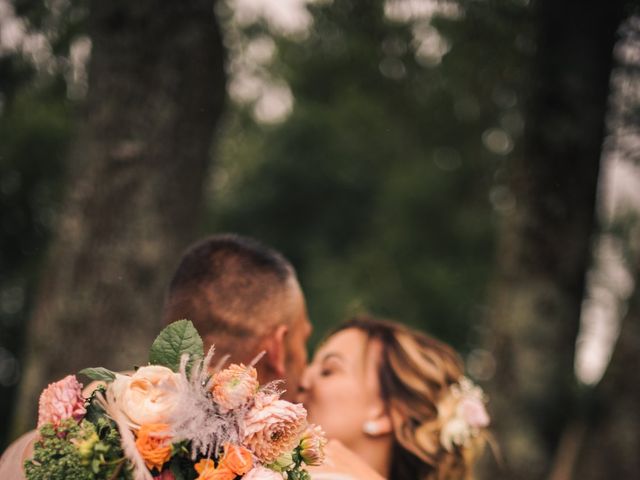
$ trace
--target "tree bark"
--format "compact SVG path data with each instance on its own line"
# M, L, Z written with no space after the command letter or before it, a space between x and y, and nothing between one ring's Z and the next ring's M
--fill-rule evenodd
M147 350L159 328L163 291L181 251L191 239L199 217L205 171L209 163L212 134L223 109L225 94L224 51L211 1L95 0L90 2L89 31L92 42L90 86L81 124L70 157L73 174L57 233L43 276L40 297L29 328L25 374L21 387L14 434L34 426L39 392L47 383L89 366L102 365L115 370L129 368L147 361Z
M627 313L623 321L621 332L609 366L601 382L595 390L587 417L588 426L583 447L576 463L576 474L573 478L584 480L596 480L604 478L621 479L640 478L640 408L640 384L637 380L637 374L640 370L640 286L640 263L636 271L636 284L634 293L630 300Z
M498 370L489 388L495 415L494 428L506 464L492 474L492 478L518 479L541 478L548 474L553 455L573 407L576 385L573 368L574 352L594 225L594 209L615 35L622 14L620 1L598 2L541 0L534 4L537 29L537 48L532 75L534 80L526 106L526 127L522 149L511 162L509 186L516 202L516 209L504 218L499 242L498 271L493 291L490 324L490 347L497 361Z

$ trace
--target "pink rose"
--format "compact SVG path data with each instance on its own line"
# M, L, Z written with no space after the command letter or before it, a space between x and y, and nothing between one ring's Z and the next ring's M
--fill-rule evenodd
M38 428L47 423L51 423L57 426L63 420L71 418L79 422L87 412L84 406L85 401L82 395L82 386L73 375L70 375L57 382L50 384L42 393L39 400L39 409Z
M249 471L243 478L243 480L282 480L282 475L274 471L264 467L258 466Z
M289 452L298 445L300 435L306 426L306 409L300 404L295 404L279 399L277 395L257 394L254 407L247 414L244 420L244 443L258 458L262 462L267 464L275 461L281 454Z
M475 428L483 428L488 426L490 422L490 418L486 410L484 403L480 399L473 397L465 397L460 402L458 406L458 415L463 418L470 427Z

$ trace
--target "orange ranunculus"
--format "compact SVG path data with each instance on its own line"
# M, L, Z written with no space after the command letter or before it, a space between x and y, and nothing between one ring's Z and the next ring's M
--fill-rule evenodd
M150 469L154 468L161 470L163 465L170 459L172 450L171 444L169 441L171 437L168 433L169 425L160 423L142 425L136 433L137 438L135 443L138 450L145 462L146 466Z
M215 469L215 464L213 460L209 459L201 459L199 462L194 465L194 467L197 472L197 473L201 474L206 470L211 470Z
M199 475L196 480L235 480L236 474L225 466L220 464L216 469L214 462L209 459L203 459L193 466Z
M252 456L249 450L241 446L230 444L229 443L225 445L225 452L220 464L226 467L237 475L243 475L251 469L253 465L253 461Z

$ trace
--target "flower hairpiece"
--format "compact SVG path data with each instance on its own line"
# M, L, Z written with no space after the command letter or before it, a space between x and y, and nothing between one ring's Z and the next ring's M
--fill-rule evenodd
M451 395L454 401L454 407L453 414L442 427L440 435L440 441L442 445L448 452L452 452L455 447L463 447L468 446L469 441L479 435L481 429L487 427L490 422L490 418L485 407L486 397L482 389L476 385L467 377L462 377L459 382L451 386Z

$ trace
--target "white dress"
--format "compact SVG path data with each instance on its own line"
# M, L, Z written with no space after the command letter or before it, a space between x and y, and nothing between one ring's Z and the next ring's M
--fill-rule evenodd
M312 474L312 480L355 480L350 476L345 474L337 473L326 473L316 473Z

